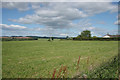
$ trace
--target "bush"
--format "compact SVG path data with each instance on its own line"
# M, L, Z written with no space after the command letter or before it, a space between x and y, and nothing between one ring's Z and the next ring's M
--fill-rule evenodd
M103 64L98 68L97 68L93 71L92 71L88 74L89 76L87 77L94 78L118 78L118 67L119 69L118 64L120 61L118 60L118 56L116 56L112 58L107 62Z
M1 41L18 41L31 40L38 40L38 38L30 37L32 38L20 38L14 37L16 38L12 37L7 37L9 38L0 38Z
M100 38L96 37L86 38L82 38L74 37L73 40L80 40L85 41L83 40L95 41L119 41L120 39L120 38Z

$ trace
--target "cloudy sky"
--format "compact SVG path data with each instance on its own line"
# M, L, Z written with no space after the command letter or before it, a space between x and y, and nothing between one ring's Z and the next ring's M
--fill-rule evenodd
M5 36L28 36L57 36L62 37L71 36L76 36L82 32L84 30L90 30L92 34L92 36L102 36L106 34L106 33L113 34L117 34L118 32L118 6L117 2L2 2L2 24L0 24L0 27L2 27L2 35Z

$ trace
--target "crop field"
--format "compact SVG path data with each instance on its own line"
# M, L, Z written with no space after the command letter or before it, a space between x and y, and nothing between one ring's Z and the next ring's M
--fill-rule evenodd
M93 70L106 62L108 62L110 59L118 54L118 42L116 41L81 41L63 40L57 40L51 41L51 42L44 39L39 39L41 40L27 41L3 41L2 44L2 77L5 78L47 78L58 77L62 77L62 76L71 78L77 75L81 76L86 74L89 73L90 70ZM63 70L62 68L63 72L60 70L62 66ZM115 76L110 76L113 77Z

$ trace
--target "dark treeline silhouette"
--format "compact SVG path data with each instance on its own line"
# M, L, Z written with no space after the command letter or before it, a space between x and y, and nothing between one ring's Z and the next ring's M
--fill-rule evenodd
M55 39L66 39L66 37L49 37L43 36L45 37L35 36L2 36L1 38L0 36L0 40L3 41L19 41L28 40L32 40L45 39L51 39L53 41Z

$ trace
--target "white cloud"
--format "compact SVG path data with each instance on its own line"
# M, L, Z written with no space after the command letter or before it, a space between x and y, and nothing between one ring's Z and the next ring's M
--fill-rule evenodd
M85 30L90 30L94 32L95 33L102 34L99 32L102 32L102 29L100 29L93 27L91 23L87 19L87 17L94 16L95 14L99 14L108 11L112 13L117 11L117 5L113 5L112 3L108 2L63 2L55 3L57 2L51 3L53 2L48 2L28 3L12 3L12 2L3 5L3 8L13 9L17 8L20 11L25 11L31 9L29 8L33 8L30 10L34 10L34 13L30 15L27 15L23 17L21 17L17 19L8 19L11 21L20 23L25 24L37 24L45 26L45 27L42 28L38 27L31 28L31 29L27 27L23 26L22 27L17 25L2 25L4 26L3 29L10 30L16 30L20 31L21 30L36 31L36 33L28 33L31 34L48 35L58 36L58 35L62 36L71 35L78 35L78 32ZM73 23L74 20L78 20L80 22L76 23ZM86 19L84 20L82 22L82 19ZM31 5L31 6L29 5L30 3ZM23 33L25 32L20 32Z
M32 2L118 2L120 0L44 0L46 1L40 0L3 0L3 2L29 2L27 1Z
M27 28L28 27L17 25L12 25L14 24L10 25L4 24L0 24L0 28L2 28L2 30L23 30Z
M2 8L14 9L18 9L20 11L26 11L30 9L28 3L22 2L2 2Z
M113 23L116 25L120 25L120 14L119 13L117 17L116 17L117 19L118 20Z
M120 20L116 20L118 21L114 22L115 25L120 25Z
M77 20L78 18L78 20L97 14L108 11L113 12L115 12L112 10L117 10L116 6L111 4L112 3L106 2L66 2L68 3L64 2L59 3L53 2L55 3L51 2L45 2L47 3L42 2L44 3L31 3L33 9L35 9L35 13L31 15L27 15L24 17L22 17L18 19L9 19L14 22L18 22L24 24L38 24L43 25L47 27L56 28L54 29L62 28L60 29L65 28L69 28L73 27L74 24L72 22L73 20Z
M13 36L11 35L20 36L31 36L29 35L34 36L59 36L63 37L70 36L76 36L81 33L84 29L79 25L80 23L75 25L78 27L67 29L62 30L60 29L55 29L47 27L42 28L38 27L30 28L23 26L18 25L14 25L0 24L0 29L2 26L3 33L1 33L5 36ZM86 27L86 29L91 31L92 35L104 35L108 32L110 32L111 34L115 34L119 31L115 30L110 31L112 30L108 30L101 28L90 27L90 23L88 27Z
M60 36L68 36L68 34L60 34Z

